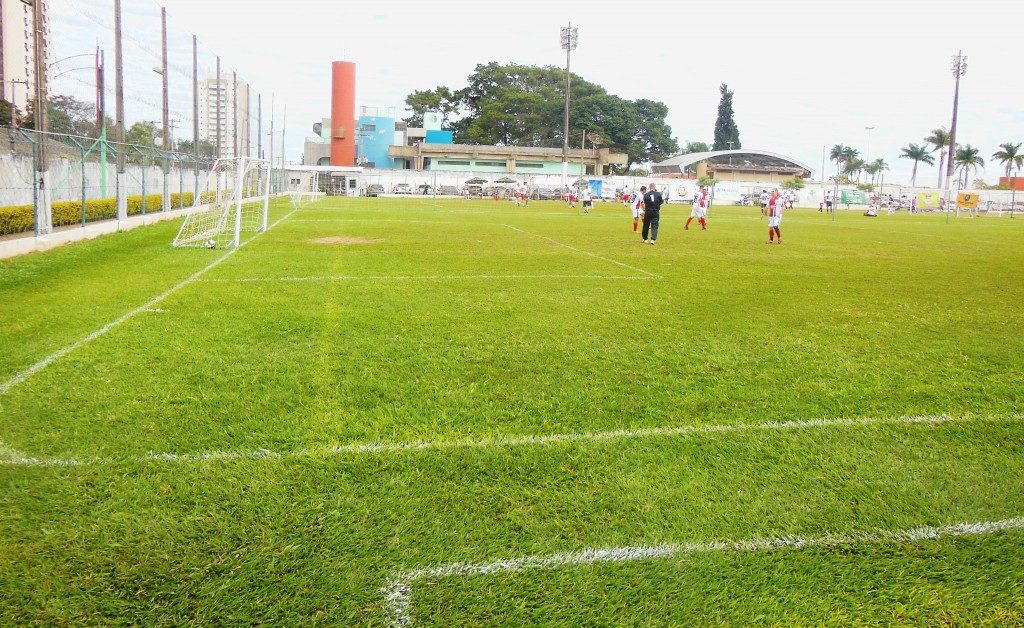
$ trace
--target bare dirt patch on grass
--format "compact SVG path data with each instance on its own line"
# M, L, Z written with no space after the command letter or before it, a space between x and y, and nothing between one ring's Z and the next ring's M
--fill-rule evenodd
M383 239L369 239L357 237L343 236L330 236L310 240L310 243L328 245L348 245L373 244L383 242Z

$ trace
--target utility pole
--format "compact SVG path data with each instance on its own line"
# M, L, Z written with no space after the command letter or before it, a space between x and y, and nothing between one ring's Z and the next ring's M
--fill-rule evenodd
M105 53L97 45L96 54L96 118L97 137L99 141L101 174L100 185L102 198L107 198L107 168L108 164L107 151L107 133L105 99Z
M262 95L258 93L257 121L258 125L257 142L257 157L261 159L263 158L262 138Z
M271 97L271 114L269 128L269 150L268 177L272 178L273 164L274 131L274 95L272 92ZM271 188L271 192L273 192L273 188Z
M48 125L48 119L46 85L46 69L44 43L44 22L41 4L41 0L34 0L32 4L33 8L33 34L35 77L35 99L34 126L39 140L36 167L36 184L38 185L36 227L37 235L45 235L52 231L52 215L49 195L46 133Z
M192 37L193 71L192 77L193 85L193 151L195 155L194 181L193 190L194 197L193 201L198 205L199 189L199 107L198 82L198 67L197 38L194 34Z
M121 0L114 0L115 18L115 77L116 85L115 89L116 107L116 139L118 143L117 154L116 203L117 220L123 220L127 219L127 205L125 185L125 135L123 61L122 22Z
M162 49L162 63L161 67L162 83L162 100L163 150L165 154L163 158L163 180L162 211L170 211L169 176L169 159L167 155L171 150L170 135L169 101L168 54L167 21L166 7L161 7Z
M250 85L246 82L245 119L246 123L245 125L246 135L245 139L246 151L246 157L252 157L251 126L251 90Z
M222 109L221 102L223 94L221 76L220 57L216 56L216 83L217 87L216 94L216 159L221 158L222 154L221 125L221 121Z
M955 87L952 118L947 159L946 183L945 188L949 190L954 170L958 109L958 105L960 78L965 75L967 67L967 57L963 55L961 49L953 59L951 70L955 78Z
M233 137L233 157L239 157L239 146L238 101L238 92L237 71L233 71L232 76L233 115L232 123L231 125Z
M282 135L281 158L281 169L284 170L285 162L285 156L286 150L285 141L285 137L287 126L287 104L285 104L284 107L282 125Z
M571 22L567 26L560 29L560 40L561 46L566 52L566 82L564 112L564 126L562 172L562 184L563 188L567 187L568 169L569 118L570 95L571 89L571 52L577 48L578 42L578 29L572 27Z

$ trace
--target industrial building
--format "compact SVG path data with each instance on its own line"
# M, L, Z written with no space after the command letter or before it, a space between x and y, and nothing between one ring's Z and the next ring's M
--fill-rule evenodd
M443 171L486 173L511 173L537 175L562 173L563 151L557 148L509 146L463 145L453 143L453 132L442 129L441 115L435 112L425 112L422 128L408 126L404 121L397 119L395 107L362 106L355 115L355 64L339 61L332 64L331 118L314 125L315 135L307 138L304 146L303 161L305 165L358 167L390 170ZM568 151L569 175L607 175L610 166L626 165L627 155L604 148L574 149Z

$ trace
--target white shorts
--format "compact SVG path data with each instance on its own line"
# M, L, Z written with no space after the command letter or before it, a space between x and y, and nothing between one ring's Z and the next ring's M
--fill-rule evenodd
M706 208L697 207L693 207L691 211L691 218L702 218L706 217Z
M632 208L632 213L634 220L635 220L639 219L642 215L643 214L643 210L639 208Z
M782 216L770 216L769 218L768 225L770 228L774 227L776 228L781 227Z

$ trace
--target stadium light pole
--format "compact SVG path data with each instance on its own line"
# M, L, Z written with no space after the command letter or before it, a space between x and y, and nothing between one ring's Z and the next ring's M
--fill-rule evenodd
M953 59L951 66L951 70L955 78L955 85L952 118L949 140L948 158L947 162L946 183L945 187L947 191L949 190L954 170L958 108L960 78L966 74L967 64L967 57L963 54L961 49Z
M566 50L566 82L564 112L563 160L562 165L562 188L567 187L568 171L569 116L570 93L571 87L571 52L577 48L578 42L578 28L573 28L570 21L568 26L560 28L560 41L562 49Z

